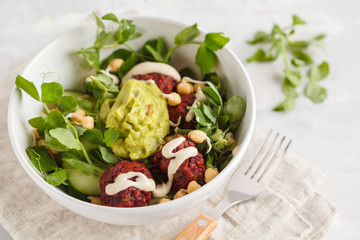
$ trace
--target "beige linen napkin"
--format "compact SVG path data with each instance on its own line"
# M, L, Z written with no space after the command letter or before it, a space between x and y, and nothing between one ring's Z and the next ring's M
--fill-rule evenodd
M211 209L217 204L225 193L223 189L192 211L166 221L140 226L119 226L106 224L87 219L74 213L58 204L39 189L22 168L14 154L8 138L6 115L9 94L15 80L16 73L22 72L20 67L10 76L3 80L0 95L1 119L0 156L1 171L0 178L0 222L14 239L88 239L172 239L180 232L200 213ZM317 169L290 152L288 152L267 189L255 199L236 205L228 210L218 222L218 227L208 239L247 239L251 240L282 239L320 239L328 229L334 218L337 211L334 205L322 195L316 192L316 188L325 180L325 176ZM264 137L260 131L256 130L254 134L245 158L253 151L255 147Z

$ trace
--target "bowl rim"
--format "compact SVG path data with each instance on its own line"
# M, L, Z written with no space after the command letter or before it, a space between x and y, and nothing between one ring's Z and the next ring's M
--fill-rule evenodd
M25 153L25 149L21 149L16 143L15 135L13 134L14 128L12 120L13 115L12 110L14 107L15 96L18 88L14 85L9 100L7 115L8 127L8 131L11 144L17 158L27 173L44 192L48 195L50 194L42 189L45 188L51 192L51 196L55 201L54 196L59 200L70 201L82 206L103 211L109 211L121 214L135 214L139 213L143 214L157 212L171 207L177 205L183 205L189 202L193 199L202 195L202 193L213 187L217 181L211 181L202 186L199 190L180 198L175 201L171 201L164 204L158 204L141 207L121 208L98 205L83 201L69 195L54 186L47 183L33 168L30 161ZM255 127L256 107L255 96L251 80L244 66L240 60L228 46L225 46L222 50L227 51L239 67L245 76L248 89L246 104L247 102L246 114L250 115L250 122L239 150L227 166L219 174L216 179L224 178L227 175L233 173L240 161L241 156L244 154L248 146ZM21 74L23 75L30 70L30 66L45 52L64 37L84 28L90 27L88 23L87 25L78 27L66 32L54 40L37 53L27 65ZM176 20L158 17L143 15L126 15L125 18L132 20L147 20L156 21L188 28L189 25ZM199 29L201 34L205 34L207 32L200 28Z

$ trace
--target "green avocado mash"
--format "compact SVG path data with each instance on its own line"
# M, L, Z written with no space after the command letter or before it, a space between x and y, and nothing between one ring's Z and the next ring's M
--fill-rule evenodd
M104 121L107 128L111 128L115 129L120 133L120 137L116 140L112 146L112 150L117 156L124 157L129 157L134 160L148 157L156 152L163 139L169 132L169 117L167 107L167 103L162 93L156 84L132 79L126 82L115 100L104 102L101 108L100 112L102 112L101 117Z

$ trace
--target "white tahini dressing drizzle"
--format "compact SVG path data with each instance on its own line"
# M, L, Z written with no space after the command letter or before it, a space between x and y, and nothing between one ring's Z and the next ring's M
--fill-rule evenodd
M182 149L174 153L173 152L174 149L186 140L185 139L184 137L179 137L174 139L163 146L162 151L162 155L166 158L173 158L170 162L168 166L168 182L157 185L155 190L152 192L154 197L163 197L170 191L172 184L174 175L182 163L188 158L196 156L198 152L197 148L193 147L188 147L184 149Z
M195 99L192 105L192 107L197 108L197 103L200 102L206 102L207 100L206 96L205 96L201 90L201 88L199 88L199 89L195 95L196 98ZM186 115L185 118L186 122L189 122L194 118L195 114L193 110L191 108Z
M122 79L121 84L123 85L127 80L131 79L133 75L136 75L141 74L141 75L149 73L153 73L153 72L170 76L175 80L179 82L180 82L181 77L180 75L175 68L170 65L164 63L154 62L143 62L136 65L128 71Z
M119 175L115 178L114 183L111 183L106 186L105 189L106 194L110 195L114 195L121 191L122 191L129 187L135 187L141 190L146 191L154 191L156 186L155 182L153 179L149 179L147 176L140 172L126 172L128 173L123 173ZM129 179L136 177L134 181Z

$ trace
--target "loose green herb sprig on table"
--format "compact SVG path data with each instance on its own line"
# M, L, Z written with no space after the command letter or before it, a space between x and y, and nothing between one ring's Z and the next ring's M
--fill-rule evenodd
M295 105L295 100L299 95L296 89L300 86L302 75L302 71L311 68L307 76L309 80L305 90L305 95L315 103L321 103L326 99L327 95L326 89L318 85L318 81L325 79L329 73L329 64L325 61L318 65L314 64L312 58L305 50L311 45L322 47L325 35L321 34L316 36L312 39L308 40L290 40L290 38L295 32L295 27L298 25L303 25L307 23L299 17L294 15L292 24L285 28L281 28L275 23L270 33L259 31L257 32L252 40L246 42L251 45L260 44L268 44L269 46L267 50L260 48L254 53L255 54L246 60L250 62L254 61L263 62L275 61L281 54L285 65L284 73L283 90L286 98L277 106L272 110L277 111L290 111L294 109Z
M184 45L191 44L199 45L196 55L196 63L200 68L203 74L209 73L218 60L215 51L223 48L230 39L224 36L223 33L207 33L203 42L194 40L199 36L200 32L196 24L186 28L174 37L174 46L168 50L162 36L155 40L151 40L147 41L142 49L138 52L131 48L126 42L140 37L141 33L136 32L136 26L129 20L124 19L120 20L113 14L109 13L100 18L93 14L96 19L97 29L96 38L93 46L77 51L78 54L82 54L90 66L94 68L98 71L105 68L110 61L114 58L122 58L126 60L121 67L118 74L120 78L133 66L142 61L152 61L168 63L169 65L172 53L178 48ZM100 62L100 49L113 48L120 45L124 45L127 49L120 49L116 51L106 59ZM106 26L103 21L109 21L116 25L114 30L114 25Z

